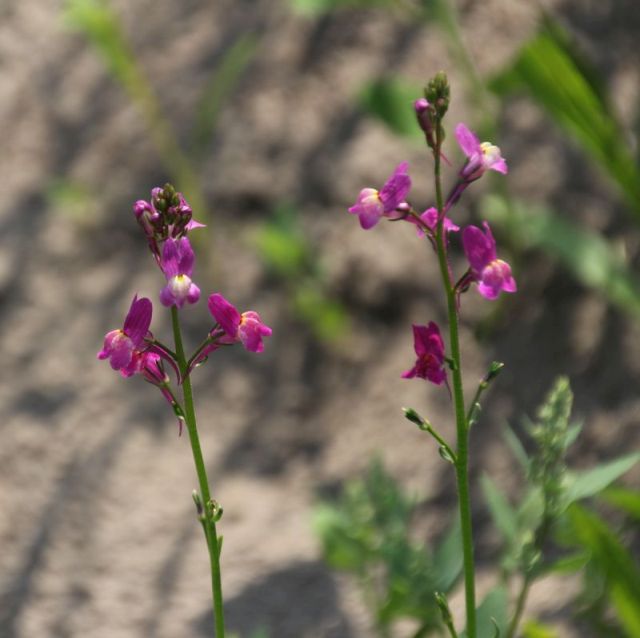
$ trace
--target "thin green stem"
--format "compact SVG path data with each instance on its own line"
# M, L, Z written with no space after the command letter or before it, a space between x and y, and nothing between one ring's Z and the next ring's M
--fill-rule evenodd
M425 427L425 431L429 433L447 453L454 463L456 459L456 455L450 446L438 432L430 425Z
M453 394L456 422L457 448L455 462L455 467L462 535L467 631L467 638L476 638L475 579L473 540L469 488L468 465L468 431L463 390L456 291L452 283L447 256L445 233L443 226L444 218L444 209L441 178L441 156L442 130L439 122L436 129L437 143L434 149L436 200L439 217L436 234L436 245L440 272L447 299L450 345L450 351L452 362Z
M187 365L182 339L178 311L176 307L172 305L171 312L177 359L183 379L183 391L185 415L185 421L189 437L204 510L204 517L203 524L209 552L212 581L213 608L215 621L215 638L224 638L225 632L220 563L220 544L211 507L211 499L206 470L198 435L190 376L186 375Z
M506 635L505 638L515 638L516 634L525 606L526 601L533 579L530 574L524 575L524 577L521 589L517 601L515 612Z

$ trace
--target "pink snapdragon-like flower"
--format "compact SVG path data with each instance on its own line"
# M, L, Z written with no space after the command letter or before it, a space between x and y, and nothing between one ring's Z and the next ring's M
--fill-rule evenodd
M507 174L508 168L505 160L501 155L500 149L496 146L488 142L480 142L476 135L464 124L461 123L456 126L455 134L458 142L461 148L468 159L460 174L465 181L470 182L479 178L488 170L493 170L503 174Z
M187 237L176 239L169 238L165 241L160 265L167 279L167 284L160 293L160 300L162 304L168 307L175 305L181 309L186 301L192 304L197 302L200 296L200 290L197 285L192 282L193 269L195 257L193 250Z
M393 173L380 191L372 188L366 188L361 191L355 204L348 209L349 213L358 215L362 229L369 229L376 225L383 216L390 216L399 205L403 203L411 187L411 180L408 174L408 162L403 162L396 167Z
M425 225L433 232L436 232L438 220L438 210L433 206L421 213L420 218ZM445 236L449 232L458 232L460 229L449 217L445 216L443 220L443 228L445 232ZM423 236L424 234L422 230L418 227L418 232L419 236Z
M446 380L446 373L444 369L444 344L438 326L434 322L430 322L427 326L419 325L413 325L414 343L414 347L417 357L416 363L411 369L406 371L402 374L402 378L420 378L425 379L437 385L443 384Z
M115 370L119 370L123 377L128 377L139 372L140 356L147 347L145 339L149 331L152 315L152 302L147 298L138 299L136 294L133 300L122 329L110 331L105 337L103 348L97 355L99 360L109 359L111 367Z
M506 262L497 258L496 244L489 226L486 220L483 224L485 232L474 226L469 226L464 229L462 235L463 248L471 267L472 279L478 282L478 290L482 296L490 300L495 300L501 291L510 292L517 292L517 286L512 274L510 265Z
M248 351L259 353L264 350L263 337L271 336L272 330L262 322L257 312L253 311L248 311L241 313L219 293L214 293L208 297L208 308L213 317L224 332L224 336L216 342L220 344L241 342ZM218 347L212 343L213 348Z

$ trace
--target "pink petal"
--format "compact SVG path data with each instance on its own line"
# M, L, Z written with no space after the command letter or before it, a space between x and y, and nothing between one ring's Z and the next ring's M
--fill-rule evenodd
M461 148L467 157L470 157L475 154L481 153L480 142L476 135L463 123L459 123L456 127L455 134L457 140Z
M380 199L383 205L384 211L386 213L393 211L398 205L404 201L411 187L411 180L408 174L408 162L402 162L396 168L391 176L380 191Z
M241 318L240 314L235 307L231 304L219 293L214 293L208 297L208 308L213 317L225 332L229 336L234 339L237 338L238 328L240 324Z
M132 341L136 348L140 346L148 332L152 317L152 312L153 308L151 300L146 298L137 299L137 294L133 300L129 311L124 321L123 331Z

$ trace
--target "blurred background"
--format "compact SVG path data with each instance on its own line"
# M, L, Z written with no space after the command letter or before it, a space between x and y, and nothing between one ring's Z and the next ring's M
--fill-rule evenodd
M413 406L453 437L449 397L444 389L399 377L414 361L410 324L446 319L433 256L408 225L382 223L366 234L346 211L364 186L380 187L399 161L409 160L414 183L410 200L420 211L433 203L432 166L411 109L426 80L445 69L452 85L449 131L461 120L501 147L511 169L507 178L487 176L466 192L454 215L460 225L489 219L519 282L519 293L488 304L472 289L463 299L462 332L467 391L471 394L494 358L507 367L487 396L473 436L473 463L511 495L522 480L501 432L507 422L518 432L523 415L532 415L558 373L569 375L575 395L574 416L585 425L569 456L576 469L639 448L640 426L640 179L637 138L640 122L640 11L635 1L310 0L57 1L0 1L1 250L0 266L2 381L0 388L0 634L3 638L211 636L208 566L190 495L196 481L187 439L155 389L136 378L125 381L95 357L106 332L120 326L134 293L155 298L163 284L132 214L132 203L168 180L184 193L206 230L197 231L196 281L205 295L218 290L241 309L256 309L275 332L260 357L237 348L220 351L194 373L199 426L215 498L223 505L223 580L229 628L241 636L358 638L379 635L356 578L327 564L313 513L319 501L335 498L377 458L399 489L414 496L412 537L434 544L452 524L453 475L429 439L401 417L400 406ZM571 572L534 587L526 615L556 628L559 636L639 636L612 619L605 586L585 616L582 575ZM490 589L499 545L478 484L474 481L480 594ZM193 348L211 326L204 303L184 310L188 342ZM450 133L445 184L452 184L462 157ZM158 338L170 341L169 316L157 306L152 328ZM638 551L638 528L617 512L627 546ZM413 636L400 614L397 636ZM629 487L640 478L635 469L625 477Z

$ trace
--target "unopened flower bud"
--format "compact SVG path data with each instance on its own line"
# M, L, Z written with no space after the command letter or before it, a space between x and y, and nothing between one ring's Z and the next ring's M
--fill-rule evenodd
M426 420L415 410L412 408L402 408L405 416L407 419L416 425L422 430L427 424Z
M488 371L483 380L487 384L494 380L500 373L504 367L505 364L501 362L493 361L490 366Z
M435 126L434 122L435 110L433 106L424 98L419 98L414 103L414 107L418 123L423 132L424 132L427 144L430 148L434 148L436 144L434 134Z
M442 70L430 80L425 89L425 97L428 102L433 105L436 113L439 119L443 118L448 109L450 98L450 89L446 74Z

